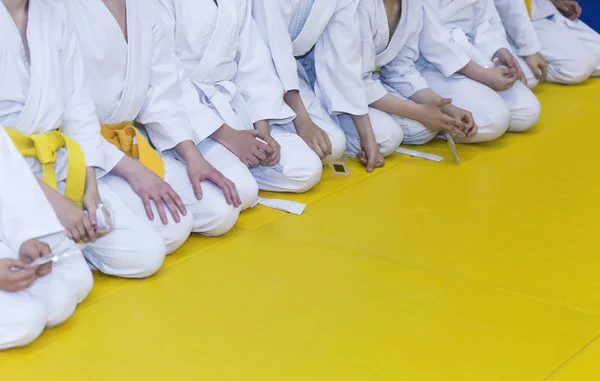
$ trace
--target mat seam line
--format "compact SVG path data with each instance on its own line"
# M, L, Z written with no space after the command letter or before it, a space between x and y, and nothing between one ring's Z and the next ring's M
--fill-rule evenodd
M600 312L594 312L589 310L555 302L530 295L508 290L481 282L476 280L466 278L456 275L425 267L416 266L396 260L388 258L376 256L351 249L343 249L339 248L319 242L312 241L291 235L289 233L275 232L278 234L286 235L300 240L304 242L319 245L337 252L366 257L396 264L412 269L417 270L426 271L439 276L449 277L458 280L487 288L488 289L501 292L508 295L516 296L532 300L546 304L561 307L566 309L600 318Z
M542 380L545 381L549 381L551 377L555 375L563 368L576 358L582 353L592 344L599 338L600 338L600 332L599 334L595 336L592 340L585 344L585 345L575 352L551 372Z

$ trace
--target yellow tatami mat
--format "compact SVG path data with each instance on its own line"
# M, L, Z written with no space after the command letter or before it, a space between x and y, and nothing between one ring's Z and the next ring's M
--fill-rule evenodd
M66 325L45 332L39 340L27 348L0 353L1 380L94 381L210 380L215 381L377 381L381 380L434 381L600 380L600 201L600 159L600 80L575 87L545 85L536 90L543 104L543 116L538 126L528 134L511 134L493 143L458 147L464 163L458 167L448 159L438 163L399 155L389 158L385 169L369 175L353 162L351 178L335 177L327 169L322 183L306 195L266 195L309 203L304 215L296 216L258 206L244 213L234 231L222 238L193 237L182 249L171 255L164 267L153 279L134 281L97 276L95 289ZM437 141L418 150L449 156L444 142Z

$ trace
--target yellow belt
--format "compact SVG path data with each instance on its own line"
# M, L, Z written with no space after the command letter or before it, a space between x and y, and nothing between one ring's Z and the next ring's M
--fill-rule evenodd
M117 124L102 124L101 131L103 137L122 151L128 156L136 159L140 159L141 163L160 177L164 179L164 167L162 159L150 145L143 135L135 128L133 122L125 122ZM135 136L137 143L134 143Z
M58 131L53 131L41 134L35 134L27 135L11 128L5 127L6 131L21 154L26 157L36 158L42 166L42 175L44 182L57 191L57 183L54 168L54 164L56 160L56 151L64 146L67 150L68 160L68 170L66 184L65 195L80 206L82 205L82 200L85 188L86 172L85 158L82 150L78 143Z
M531 16L532 4L532 0L525 0L525 2L527 9L529 15Z

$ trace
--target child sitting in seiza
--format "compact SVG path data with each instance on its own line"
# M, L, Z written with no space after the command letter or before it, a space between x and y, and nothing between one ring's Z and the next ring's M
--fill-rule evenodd
M63 4L71 14L75 30L81 43L87 82L94 90L93 96L104 133L115 137L110 140L123 148L132 146L135 134L138 138L137 145L145 142L145 131L155 147L162 153L162 158L150 148L139 155L142 163L147 159L155 159L150 166L162 170L165 180L174 188L190 214L194 232L212 236L225 234L234 226L240 213L242 201L237 189L246 203L253 203L259 189L248 169L222 145L195 133L211 120L195 120L195 127L190 124L190 113L186 105L193 101L201 108L196 90L185 91L186 85L191 87L167 42L157 14L157 3L144 0L65 0ZM178 224L171 220L166 226L158 220L152 224L168 244L170 253L188 237L177 233ZM117 178L111 181L123 197L127 196L141 214L144 210L143 200L130 190L127 182ZM159 177L144 168L144 172L150 172L147 186L156 187ZM177 217L177 206L167 197L169 210ZM144 125L145 130L133 125L134 120ZM144 198L147 210L152 199Z
M128 184L128 192L133 193L132 187L139 183L127 174L142 173L145 169L140 163L126 156L102 137L96 111L86 83L79 43L68 14L61 2L51 0L5 1L0 7L0 19L3 32L0 42L3 53L0 58L0 124L5 127L33 173L40 179L40 185L70 238L85 241L84 255L93 266L104 273L122 277L139 278L150 276L162 266L167 250L166 242L156 231L143 209L131 203L121 193L121 189L112 188L113 177L124 177ZM105 202L109 203L115 215L113 230L107 235L96 232L96 212L98 205ZM183 225L182 237L175 241L180 245L191 230L191 216Z
M66 237L64 230L29 167L10 140L3 128L0 128L0 150L2 157L0 164L0 242L0 350L27 345L38 337L45 328L50 328L65 322L73 313L77 304L86 298L92 287L92 278L91 273L81 253L76 250L71 255L54 266L50 263L37 267L30 266L31 262L52 252L59 253L74 249L74 242Z
M253 0L253 14L264 38L267 42L278 76L285 91L285 100L294 110L297 116L289 130L299 135L319 156L326 163L339 159L345 151L350 157L358 157L369 171L384 165L384 157L392 153L402 143L403 131L396 125L370 119L368 103L362 80L361 49L357 13L358 0Z
M296 114L283 102L283 90L274 71L268 50L251 15L251 6L249 0L159 0L160 8L159 12L167 41L185 70L185 74L196 95L196 102L204 105L204 112L192 115L192 124L202 136L222 144L236 156L239 162L248 167L262 190L281 192L306 192L320 181L322 168L319 158L297 135L287 130ZM251 206L244 202L242 208Z
M575 84L582 83L590 77L600 75L600 34L593 30L578 18L583 11L576 0L494 0L510 40L512 51L517 55L529 86L533 87L543 80L565 84Z
M524 83L524 77L517 61L510 52L506 34L492 0L424 0L424 23L419 44L421 56L419 60L419 68L432 89L442 96L458 100L461 96L471 98L471 105L465 107L475 114L488 119L484 122L499 125L508 124L508 132L522 132L528 130L537 123L541 112L541 107L538 99Z
M500 124L487 117L488 105L479 105L470 94L454 93L452 99L446 99L434 92L416 67L419 56L419 41L423 24L423 8L420 0L361 0L358 11L362 38L363 75L369 103L371 119L375 124L395 124L404 131L404 144L424 144L440 134L450 133L457 142L472 143L493 140L504 134L508 126L508 120Z

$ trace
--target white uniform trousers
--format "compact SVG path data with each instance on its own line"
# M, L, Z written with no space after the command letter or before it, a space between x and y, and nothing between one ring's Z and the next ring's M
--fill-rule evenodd
M291 122L284 125L271 125L271 136L277 141L281 148L281 157L279 163L274 166L264 166L260 165L250 169L261 190L276 192L280 192L303 193L313 188L320 180L322 173L322 162L315 152L296 134L293 124Z
M460 75L456 75L448 78L435 70L427 69L422 72L423 77L427 80L432 90L444 97L451 98L455 105L471 112L474 116L475 120L479 127L479 135L465 141L470 142L487 141L495 139L502 135L505 131L514 132L523 132L528 130L538 122L541 112L541 106L536 96L522 82L518 81L508 90L497 92L487 86Z
M369 106L369 116L377 144L381 153L384 157L393 153L399 146L404 139L406 123L414 122L400 117L395 116ZM344 114L336 116L346 137L346 154L351 157L356 157L361 148L361 141L351 116Z
M83 252L87 260L98 270L106 274L116 276L128 278L144 278L150 276L160 269L167 253L174 251L185 242L192 229L192 215L183 216L180 222L176 223L168 212L168 225L163 225L159 217L156 207L151 200L154 217L153 221L148 219L142 202L138 195L134 192L127 181L119 177L109 174L97 180L101 199L108 203L113 210L114 230L105 236L86 246ZM64 192L65 182L58 183L59 191Z
M82 255L80 254L62 260L53 266L52 272L46 276L35 281L30 288L24 291L12 293L0 290L0 350L27 345L37 338L45 328L50 328L65 322L73 313L77 304L85 299L91 290L93 282L91 273ZM40 239L49 244L54 252L61 252L73 246L73 242L69 240L62 234L58 234ZM0 241L0 258L18 258L18 253L14 253Z
M193 218L193 232L209 236L218 236L227 233L235 224L241 211L253 205L258 196L258 184L247 167L232 153L226 147L208 137L196 146L204 158L227 178L235 184L242 203L241 207L236 208L227 204L222 190L212 182L207 180L201 182L202 196L201 200L196 199L193 188L188 176L184 160L177 155L177 159L173 157L164 157L167 181L181 197L188 211Z
M580 20L571 21L558 13L550 17L532 21L542 46L541 53L548 62L548 70L547 81L565 84L575 84L582 83L590 77L600 75L600 35ZM523 69L528 78L534 74L525 66ZM536 82L534 77L532 82Z

